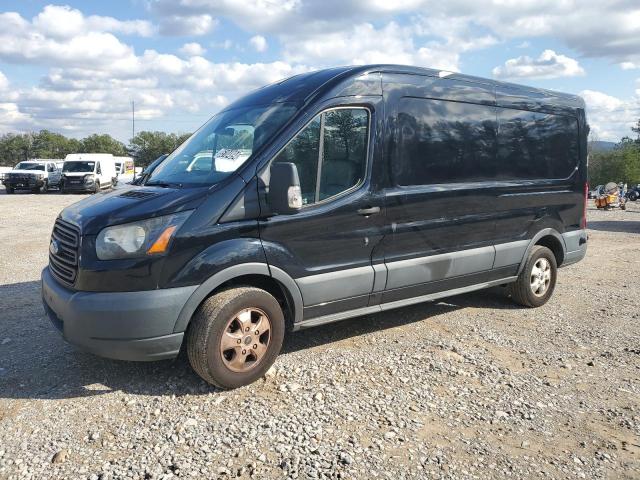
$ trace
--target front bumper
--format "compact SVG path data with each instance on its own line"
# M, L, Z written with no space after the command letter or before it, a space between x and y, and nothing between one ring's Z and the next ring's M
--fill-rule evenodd
M84 179L76 183L67 179L62 184L65 191L78 192L86 192L95 190L95 185L94 181L87 182Z
M44 180L42 179L31 178L27 179L11 179L5 178L2 183L7 187L12 188L16 190L23 189L33 189L42 187Z
M77 292L62 286L55 280L47 267L42 272L42 295L44 308L51 322L68 342L96 355L119 360L150 361L177 357L185 332L174 332L174 327L181 310L197 286L130 292Z

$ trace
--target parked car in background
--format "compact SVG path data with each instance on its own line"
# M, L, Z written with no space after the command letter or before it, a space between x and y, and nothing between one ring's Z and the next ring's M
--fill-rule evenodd
M626 195L628 200L633 201L637 201L640 197L640 184L636 184L635 186L630 186L627 191Z
M50 187L58 188L61 180L61 172L57 165L58 160L52 159L32 159L34 160L24 161L19 163L9 172L4 174L2 182L5 186L7 194L12 194L16 190L29 190L35 193L46 193Z
M597 197L602 194L604 186L605 185L598 185L593 189L589 190L589 198L592 199Z
M584 100L577 96L398 64L334 68L301 74L251 92L223 109L156 167L144 183L72 204L61 212L52 230L48 267L42 271L42 299L51 323L68 341L101 356L126 360L156 360L176 357L184 344L193 369L206 381L225 388L239 387L262 377L278 355L286 332L359 316L368 323L370 314L499 285L508 285L513 301L527 307L539 307L552 298L560 267L580 261L586 255L587 131ZM416 348L416 338L407 338L407 350Z
M142 170L142 171L131 183L134 185L142 185L155 169L168 155L168 154L161 155L150 164Z
M114 161L118 180L118 185L122 186L123 185L130 183L134 180L135 172L135 167L133 158L129 157L123 157L113 156Z
M109 154L100 154L91 153L87 154L68 154L65 159L62 172L61 189L62 193L75 192L92 192L96 193L104 189L108 189L114 187L117 181L117 174L116 167L113 155Z

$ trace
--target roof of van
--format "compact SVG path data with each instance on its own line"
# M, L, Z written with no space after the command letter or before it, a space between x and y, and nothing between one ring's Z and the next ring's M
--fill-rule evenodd
M69 154L65 157L65 161L91 161L102 160L113 159L113 155L106 153L76 153L74 154Z
M302 103L328 92L343 82L355 79L364 75L377 72L416 75L453 79L504 90L517 95L537 97L547 104L558 102L564 105L571 104L577 108L584 108L584 101L577 95L564 93L457 73L420 67L388 64L373 64L369 65L336 67L299 74L257 89L228 106L227 109L245 106L284 102Z

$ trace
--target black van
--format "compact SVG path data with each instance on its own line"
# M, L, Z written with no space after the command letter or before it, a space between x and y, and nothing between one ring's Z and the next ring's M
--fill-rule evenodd
M206 381L227 388L242 386L262 376L278 355L285 332L509 283L513 300L529 308L543 305L554 292L558 267L579 261L586 254L587 132L584 103L580 97L433 70L389 64L328 69L296 76L252 92L218 113L153 171L144 185L93 196L62 210L55 224L50 242L49 265L41 274L45 311L66 340L100 356L129 360L154 360L175 357L184 343L193 368Z

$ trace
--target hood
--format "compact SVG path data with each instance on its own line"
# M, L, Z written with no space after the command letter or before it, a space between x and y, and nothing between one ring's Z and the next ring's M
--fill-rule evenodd
M219 200L214 202L215 208L208 207L208 214L215 216L214 223L235 197L244 184L241 178L234 176L231 181L211 187L207 186L192 188L166 188L147 186L136 186L130 185L110 192L94 194L64 209L60 214L60 218L78 226L83 235L97 235L99 231L108 226L126 223L198 208L207 199L213 197Z
M43 175L47 172L40 170L29 170L15 169L8 172L6 173L15 174L21 174L34 175L41 174Z

